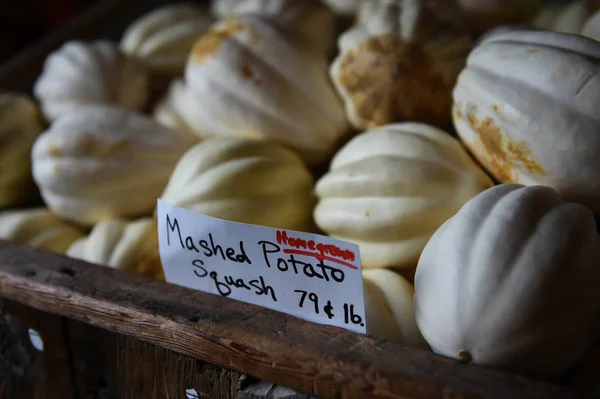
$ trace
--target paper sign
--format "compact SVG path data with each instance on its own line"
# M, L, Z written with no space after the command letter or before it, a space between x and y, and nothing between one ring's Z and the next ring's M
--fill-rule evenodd
M325 236L227 221L207 216L170 205L159 199L157 210L160 254L167 282L231 298L289 314L313 322L338 326L359 333L366 333L361 265L358 246Z

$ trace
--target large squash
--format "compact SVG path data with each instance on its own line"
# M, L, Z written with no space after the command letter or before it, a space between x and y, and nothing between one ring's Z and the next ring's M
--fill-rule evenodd
M540 184L555 187L564 198L579 202L591 208L596 214L600 213L600 118L597 105L600 101L600 43L581 36L546 31L504 30L489 34L470 54L467 66L460 75L454 91L454 124L460 137L475 156L496 179L503 183Z
M43 131L44 127L40 112L34 102L29 98L23 95L9 93L0 95L0 208L24 204L36 196L36 188L31 175L31 149L39 134Z
M185 79L187 86L199 104L194 116L199 128L208 135L239 137L277 142L296 150L308 163L317 164L328 159L340 143L348 129L343 107L336 95L327 75L327 61L323 54L313 51L271 16L259 15L244 15L226 19L217 23L195 44L186 68Z
M562 372L579 359L591 343L600 305L600 240L591 211L578 204L563 202L555 190L544 186L528 187L507 184L496 186L475 197L437 231L427 245L419 261L415 279L415 316L421 333L436 353L470 362L538 375L550 375Z
M314 180L310 172L295 153L277 144L230 137L209 138L189 150L179 161L161 198L171 204L210 216L232 221L303 231L313 230L312 213L314 202L312 194Z
M77 112L65 114L55 121L37 140L32 151L33 176L48 207L58 215L84 225L90 226L107 218L125 218L150 215L155 206L156 200L168 182L169 177L180 157L195 141L140 115L132 113L120 108L105 106L82 107Z
M372 12L365 22L352 28L341 35L338 41L339 53L330 68L330 74L335 86L345 103L347 116L355 128L362 130L400 121L418 121L442 127L450 126L451 94L458 74L464 65L471 43L470 37L460 30L448 26L424 2L404 0L396 2L384 2Z
M317 182L316 191L319 201L314 213L316 224L330 236L358 244L363 268L399 267L408 268L416 266L420 254L432 234L467 201L493 184L491 180L470 157L458 141L445 132L433 127L416 123L404 123L385 126L364 133L354 138L337 153L332 161L330 171Z
M91 42L70 41L49 55L45 61L42 73L35 82L34 91L35 95L40 102L42 110L48 120L53 120L64 113L84 105L108 104L119 106L135 111L142 110L146 105L149 94L149 82L147 70L142 63L121 53L113 43L103 40Z

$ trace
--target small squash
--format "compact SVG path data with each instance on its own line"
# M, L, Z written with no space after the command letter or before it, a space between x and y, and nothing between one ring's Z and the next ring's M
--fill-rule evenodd
M158 196L167 184L169 177L181 155L195 142L147 118L120 108L105 106L81 107L77 112L65 114L59 118L36 140L32 152L33 176L48 207L58 215L81 224L90 226L106 218L134 217L152 214Z
M487 190L470 201L435 233L427 245L419 261L415 279L415 312L418 328L435 353L469 362L540 376L554 375L564 371L581 357L592 342L594 329L600 309L600 238L591 212L579 204L563 202L555 190L542 186L527 187L507 183Z
M312 175L295 153L277 144L237 138L208 138L188 151L180 160L161 198L170 204L211 216L231 221L304 231L313 230L312 213L314 202L312 195L313 183Z
M85 235L85 231L63 220L45 208L35 208L23 210L13 210L0 212L0 239L12 241L18 244L25 245L44 250L60 254L64 254L75 240L79 239Z
M339 53L330 68L330 74L337 90L345 102L347 116L355 128L362 130L400 121L418 121L442 127L450 126L450 111L452 103L452 90L458 74L464 65L471 43L470 37L460 30L452 28L439 19L433 11L420 1L405 0L396 2L385 2L375 9L365 22L352 28L341 35L338 41Z
M166 5L151 11L137 19L127 28L120 42L120 48L122 52L130 56L143 60L151 72L159 75L174 76L183 75L184 70L187 59L193 45L198 38L215 20L203 9L191 3L176 3Z
M600 128L600 116L596 106L600 101L600 43L582 36L552 32L516 29L490 32L469 55L467 66L461 73L454 91L454 123L459 136L482 165L500 182L551 186L558 190L563 197L583 204L600 214Z
M228 18L217 23L204 34L195 45L186 68L185 83L199 104L194 114L199 128L208 135L240 137L277 142L296 150L309 164L317 164L328 159L335 150L347 132L348 128L342 105L329 81L325 56L306 47L287 29L275 21L272 16L260 15L244 15Z
M274 15L280 22L284 23L299 32L315 50L328 54L335 49L335 16L332 10L327 7L319 0L213 0L212 5L213 13L220 18L226 18L231 16L252 13L260 13Z
M410 347L421 348L428 348L416 325L413 308L414 286L396 272L384 269L363 270L363 280L367 334L385 338L392 341L398 342Z
M23 95L8 93L0 95L0 209L11 206L22 205L36 196L36 188L31 175L31 149L35 141L44 128L43 122L38 108L31 99Z
M108 41L101 40L93 42L70 41L48 56L44 64L43 70L34 85L34 92L41 105L42 110L48 120L53 120L63 113L83 105L110 104L136 111L141 110L145 107L149 94L148 74L146 68L138 61L122 54L115 45Z
M415 123L403 123L384 126L356 136L337 153L332 161L330 171L317 182L316 191L319 201L314 213L316 224L330 236L358 244L360 249L363 268L409 268L415 266L422 251L432 234L466 202L493 184L491 180L470 157L458 141L443 131L427 125Z
M158 235L158 228L155 220L151 217L130 221L113 219L105 220L96 225L88 236L83 237L74 242L65 255L70 257L126 271L131 273L143 275L164 280L164 276L159 252Z

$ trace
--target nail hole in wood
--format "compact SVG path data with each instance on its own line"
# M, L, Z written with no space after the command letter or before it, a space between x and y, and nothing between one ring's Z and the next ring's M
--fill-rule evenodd
M37 275L36 271L29 270L31 271L25 271L25 276L31 277L35 277Z
M200 318L195 316L190 318L189 317L189 321L193 323L196 323L200 321Z
M67 267L60 270L61 273L66 274L70 276L75 276L77 273L77 271L71 268L69 268Z

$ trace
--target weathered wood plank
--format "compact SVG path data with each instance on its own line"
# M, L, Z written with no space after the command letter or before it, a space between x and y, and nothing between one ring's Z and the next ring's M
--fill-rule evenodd
M72 399L76 398L70 365L68 348L66 342L64 319L58 316L36 310L11 301L3 301L2 322L0 337L0 345L3 349L0 353L2 374L12 385L17 384L16 390L12 390L5 386L6 391L0 391L0 398ZM43 351L39 351L32 346L28 332L30 328L38 332L43 343ZM12 356L6 357L6 348Z
M352 333L335 327L318 325L263 308L125 273L0 241L0 295L45 311L64 316L136 338L212 364L234 370L323 398L446 398L450 397L473 398L564 398L579 397L579 392L573 388L554 385L473 365L466 365L422 351L410 349L384 340Z

